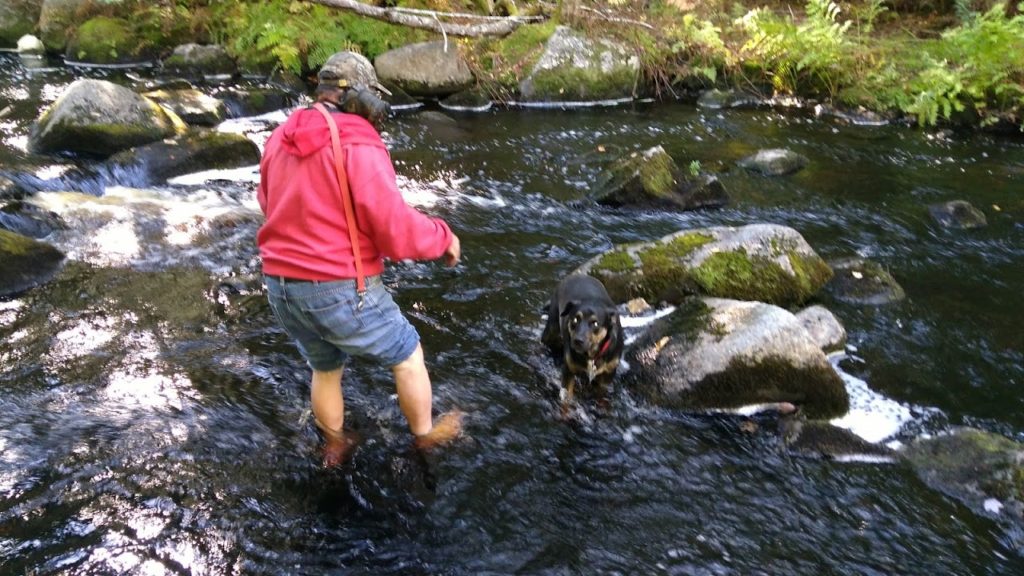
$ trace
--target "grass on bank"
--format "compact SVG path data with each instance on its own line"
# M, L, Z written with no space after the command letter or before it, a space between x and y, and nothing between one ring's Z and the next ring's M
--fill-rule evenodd
M840 4L832 0L745 2L726 0L650 0L644 3L622 0L564 0L548 2L520 1L519 14L545 14L548 21L522 26L506 38L461 39L458 43L484 88L494 95L511 94L542 53L544 42L560 23L590 34L613 37L634 47L640 56L647 88L656 96L671 97L683 91L715 86L757 90L766 95L787 94L879 111L905 113L925 125L960 119L982 124L996 121L1000 116L1020 123L1024 99L1024 2L1011 11L1002 3L985 7L970 4L993 0L855 0ZM177 5L188 4L195 20L202 21L208 40L223 44L249 68L275 67L305 75L318 68L335 50L351 48L372 58L391 48L435 37L431 33L380 22L316 4L292 0L247 1L243 0L178 0ZM444 11L483 13L501 4L484 0L389 0L388 5Z

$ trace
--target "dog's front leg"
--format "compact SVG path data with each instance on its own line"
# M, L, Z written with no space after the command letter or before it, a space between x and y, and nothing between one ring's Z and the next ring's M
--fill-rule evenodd
M567 367L563 369L562 378L561 403L561 416L563 420L568 419L570 410L574 399L574 389L576 380L576 376Z

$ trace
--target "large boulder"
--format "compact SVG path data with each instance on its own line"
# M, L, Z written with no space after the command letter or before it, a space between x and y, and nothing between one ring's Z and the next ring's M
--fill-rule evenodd
M645 151L634 152L623 156L609 166L600 176L589 197L598 203L609 206L685 210L710 207L721 207L729 201L725 189L715 177L703 174L684 174L662 146L656 146Z
M789 307L804 302L816 294L832 275L831 269L814 251L797 231L784 226L771 224L754 224L741 227L714 227L676 232L653 242L638 243L619 246L587 262L576 271L598 277L603 281L613 299L620 303L639 296L653 302L679 303L686 295L697 294L732 299L758 301Z
M639 57L632 50L611 40L588 38L565 26L558 26L547 42L544 52L529 74L519 85L520 97L526 102L568 102L630 99L634 97L640 71Z
M258 164L260 160L260 152L257 145L243 135L204 131L184 135L119 152L111 157L108 162L111 167L129 171L140 176L139 185L159 183L176 176L207 170L233 168Z
M42 0L0 0L0 48L10 48L15 47L20 39L34 30L38 21L42 5Z
M800 407L807 417L820 419L840 416L849 410L849 399L844 384L820 348L792 313L768 304L711 298L689 299L669 315L656 321L628 349L623 359L630 368L627 377L629 385L654 404L691 410L720 410L767 403L790 403Z
M474 83L474 78L468 66L460 54L455 44L442 41L429 42L412 44L391 50L380 55L374 60L374 67L379 80L383 83L394 84L409 94L415 96L446 96L469 88Z
M75 19L83 12L87 13L95 3L91 0L43 0L39 16L38 24L40 37L48 51L61 53L65 51L68 40L68 29L74 29L79 22ZM115 1L110 3L120 3Z
M237 71L237 66L234 60L223 46L217 45L203 45L190 43L175 47L174 51L163 63L163 68L167 71L186 75L202 77L217 76L233 76Z
M144 96L170 109L187 124L202 126L215 126L226 118L226 107L223 101L208 95L198 90L190 88L186 89L157 90L145 93Z
M902 454L926 484L932 488L958 501L976 513L996 519L1013 541L1013 546L1019 550L1024 549L1024 444L992 433L970 428L957 428L946 434L918 438L903 448Z
M10 231L0 229L0 298L20 293L31 288L49 281L59 270L65 255L50 245Z
M37 119L29 134L29 149L35 153L55 153L70 152L104 157L124 149L156 141L186 130L181 120L152 101L122 86L103 80L83 79L75 81L59 99Z

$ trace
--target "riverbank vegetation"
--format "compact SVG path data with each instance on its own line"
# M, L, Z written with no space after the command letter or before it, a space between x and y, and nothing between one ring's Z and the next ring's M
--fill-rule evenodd
M944 123L985 125L1003 122L1020 127L1024 100L1024 2L1016 7L990 0L854 0L840 4L834 0L644 0L562 0L554 2L491 0L364 0L364 5L491 17L534 16L503 37L464 37L457 40L483 89L498 97L512 90L539 57L556 24L564 24L594 36L611 37L634 48L642 60L641 92L657 98L684 98L707 88L735 88L766 97L791 96L887 114L906 115L924 126ZM337 49L355 49L372 58L388 49L440 36L433 32L362 16L327 2L221 0L179 0L159 3L137 2L140 17L134 19L156 32L164 28L180 37L186 13L193 39L223 44L247 69L264 70L279 68L308 76ZM93 10L111 10L110 3L94 2Z

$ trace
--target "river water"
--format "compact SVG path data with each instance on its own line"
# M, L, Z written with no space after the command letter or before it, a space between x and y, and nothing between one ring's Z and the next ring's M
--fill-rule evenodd
M386 370L354 362L345 373L347 420L365 439L349 465L328 472L317 467L317 437L307 413L308 370L271 316L259 282L254 237L260 218L253 196L255 167L183 178L165 186L140 188L115 176L89 181L69 160L33 157L24 151L30 121L77 77L103 77L129 84L149 72L74 69L0 56L0 164L50 181L31 201L60 215L66 226L45 239L68 253L67 265L51 283L0 303L0 568L4 574L1022 574L1024 561L996 520L931 490L904 463L841 462L796 456L784 450L772 418L690 414L648 406L625 389L614 392L611 413L564 422L556 415L556 370L538 343L545 301L560 277L616 243L649 240L689 227L773 222L793 227L826 259L858 255L883 264L907 290L907 300L887 307L860 307L824 300L850 332L847 352L834 360L854 394L854 411L843 423L868 440L895 444L964 423L1024 441L1024 345L1018 301L1024 286L1024 146L1020 140L882 126L850 126L803 112L705 110L682 104L644 104L571 110L497 110L476 114L403 113L392 119L385 133L408 202L447 220L461 237L465 260L453 270L436 263L392 263L384 278L422 335L439 411L457 406L466 412L466 437L448 449L424 455L413 452ZM682 213L609 211L580 200L602 170L594 151L643 149L660 144L684 167L694 160L719 175L733 199L727 209ZM735 168L743 155L782 146L807 155L810 166L789 178L765 178ZM928 216L928 204L965 198L988 215L988 227L969 231L943 229ZM231 120L218 127L262 142L287 111Z

